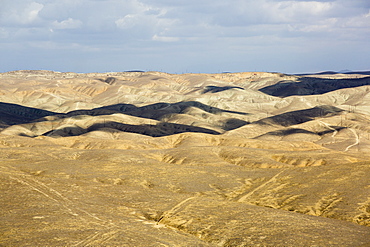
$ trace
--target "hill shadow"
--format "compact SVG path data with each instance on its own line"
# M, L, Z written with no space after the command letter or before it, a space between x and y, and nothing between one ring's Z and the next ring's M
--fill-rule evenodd
M224 123L222 127L223 130L227 131L236 129L244 126L248 124L250 124L251 123L240 119L234 118L228 118Z
M269 95L283 98L295 95L318 95L345 88L351 88L358 87L366 85L370 85L370 77L357 78L343 79L328 79L308 77L301 77L298 81L294 81L286 82L283 81L276 84L259 89L260 91Z
M268 132L259 136L258 136L252 139L257 139L266 136L275 136L282 137L294 134L313 134L313 135L318 134L307 130L306 130L298 128L288 128L290 129L285 129Z
M75 116L84 115L92 116L109 115L119 113L127 115L161 121L162 117L169 114L177 114L186 113L186 110L192 107L198 108L207 112L214 114L225 112L244 115L249 113L225 110L194 101L170 103L158 103L140 107L130 104L118 104L96 108L89 110L78 110L65 113L58 113L20 105L0 102L0 128L6 128L12 125L41 122L48 121L47 116L54 116L54 119L61 119ZM76 126L53 130L44 135L61 136L78 135L105 128L157 137L187 132L194 132L218 135L220 133L211 129L187 125L162 122L156 125L133 125L115 122L108 122L103 124L97 123L86 129L81 128ZM224 124L223 129L228 130L235 129L247 124L248 122L234 118L230 118Z
M0 102L0 121L2 124L9 125L14 125L28 123L33 122L38 119L48 116L57 114L57 113L45 110L29 107L23 106L16 104Z
M333 106L324 105L322 106L318 106L313 108L289 112L262 119L252 123L264 125L279 125L285 127L287 127L307 122L320 117L327 117L339 114L339 113L345 111L341 109Z
M334 129L330 129L323 131L317 132L309 131L304 129L298 128L291 128L283 129L272 131L266 133L261 135L254 138L252 139L258 139L262 137L268 136L272 136L283 137L295 134L305 134L322 136L327 134L331 134L335 131L339 131L346 128L347 127L335 126L330 126Z
M171 103L164 103L162 102L140 107L138 107L132 104L118 104L96 108L89 110L78 110L69 112L63 115L58 115L61 117L69 117L79 115L88 115L92 116L105 115L109 115L117 113L120 113L132 116L144 118L157 120L161 120L165 115L172 114L183 114L191 107L197 108L212 114L226 113L230 113L242 115L248 115L248 113L243 112L226 110L211 106L195 101L183 101L185 102Z
M106 79L96 78L98 80L102 82L104 82L110 85L114 84L116 82L116 78L114 77L107 77Z
M119 122L110 121L108 122L100 123L96 123L85 129L77 126L71 127L67 127L50 131L43 134L45 136L58 137L77 136L85 134L94 131L100 131L98 130L106 131L109 129L115 131L127 132L145 135L153 137L159 137L171 135L188 132L203 133L217 135L221 134L219 132L205 128L193 126L179 124L169 123L160 123L156 125L151 125L147 124L141 125L135 125L119 123Z
M185 101L187 102L169 103L157 103L145 106L139 107L132 104L118 104L100 107L88 110L77 110L66 113L60 113L29 107L11 103L0 102L0 125L14 125L34 122L45 121L44 117L51 116L55 116L58 118L64 118L81 115L97 116L102 115L110 115L120 113L132 116L150 119L159 120L167 114L184 114L191 106L213 114L226 113L230 113L242 115L248 115L248 113L235 111L225 110L207 105L196 101Z
M232 89L239 89L244 90L244 88L236 86L226 86L222 87L218 86L206 86L204 90L203 89L202 94L211 93L216 93Z

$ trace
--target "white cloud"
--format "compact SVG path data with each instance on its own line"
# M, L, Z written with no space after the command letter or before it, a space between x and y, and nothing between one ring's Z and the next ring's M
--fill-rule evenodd
M24 10L23 15L20 19L23 24L31 23L31 22L35 21L38 17L39 12L41 11L44 6L44 5L34 2L33 2Z
M118 28L125 29L133 28L134 27L139 24L140 20L141 19L139 15L127 14L129 15L124 16L124 17L117 20L115 22Z
M370 9L369 12L360 16L356 16L348 19L344 21L343 26L344 27L361 28L370 28ZM370 31L370 29L366 30L369 31Z
M283 1L275 3L267 2L265 5L263 10L266 14L271 15L271 20L278 22L299 22L312 20L314 18L320 18L324 17L330 11L332 7L332 3L328 2L309 1L305 2L288 1Z
M333 7L332 2L306 1L281 1L261 0L257 1L245 0L236 0L229 4L229 2L212 6L212 11L206 14L211 18L213 24L229 27L239 27L258 24L278 24L291 23L308 22L324 18L329 14Z
M81 28L83 24L82 21L73 19L74 18L69 18L60 22L56 21L55 20L52 24L52 27L55 29L74 29Z
M152 38L152 40L156 41L165 42L176 42L180 40L180 38L176 37L160 36L159 37L156 33Z
M5 25L15 25L19 24L22 25L26 25L31 24L39 19L39 12L43 9L44 5L37 2L32 2L27 0L25 1L14 1L14 3L10 3L9 1L2 2L3 7L0 13L0 23L3 23Z
M170 37L167 33L171 31L174 27L176 20L174 19L166 18L165 15L167 12L167 8L160 8L145 4L135 0L132 3L132 7L128 14L115 20L115 24L117 28L124 32L126 39L130 38L138 38L148 40L168 42L172 42L177 38Z
M317 21L313 23L306 23L290 24L288 27L289 31L294 32L298 31L299 32L304 32L308 33L313 32L330 32L335 30L338 22L338 18L329 18L323 20Z

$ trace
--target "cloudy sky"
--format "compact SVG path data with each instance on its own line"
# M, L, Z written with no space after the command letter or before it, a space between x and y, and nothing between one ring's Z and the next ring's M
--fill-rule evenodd
M87 72L97 72L139 70L152 70L173 73L217 73L227 71L276 71L288 73L314 72L328 70L370 70L370 0L320 0L316 1L294 0L289 1L273 0L98 0L0 0L0 72L28 69L42 69L58 71Z

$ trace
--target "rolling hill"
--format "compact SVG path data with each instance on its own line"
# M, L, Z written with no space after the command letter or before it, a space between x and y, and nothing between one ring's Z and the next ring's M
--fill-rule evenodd
M138 71L82 74L45 71L15 71L0 74L0 164L1 210L0 245L7 246L286 246L359 246L370 245L370 78L366 73L293 75L279 73L253 72L213 74L173 74Z

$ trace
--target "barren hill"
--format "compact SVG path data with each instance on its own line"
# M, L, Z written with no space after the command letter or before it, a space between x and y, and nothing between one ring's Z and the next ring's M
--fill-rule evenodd
M366 74L347 74L287 75L279 73L251 72L216 74L170 74L158 72L120 72L84 74L43 71L14 71L0 74L0 162L1 210L0 245L10 246L288 246L365 246L370 245L370 151L370 77Z

